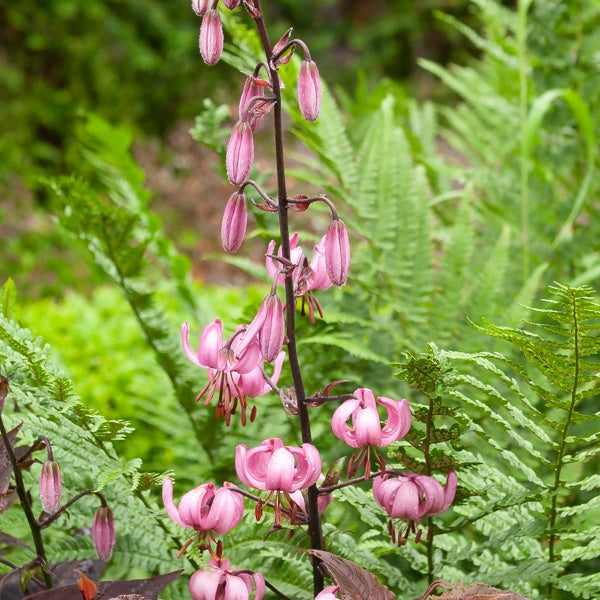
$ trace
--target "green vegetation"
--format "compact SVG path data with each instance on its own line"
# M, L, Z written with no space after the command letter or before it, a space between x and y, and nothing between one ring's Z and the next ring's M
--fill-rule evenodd
M425 473L433 465L457 469L460 488L453 509L436 520L432 543L396 546L386 534L386 518L364 487L338 489L323 521L327 550L363 565L404 599L421 596L432 576L457 583L483 582L541 599L600 598L598 410L600 230L597 139L600 108L598 1L525 0L515 9L494 0L426 2L415 12L407 1L381 3L383 11L349 37L351 50L364 56L350 65L360 76L335 74L336 37L360 13L339 14L330 27L311 18L311 10L335 11L341 3L285 1L276 18L298 20L298 35L316 38L313 55L335 46L323 63L324 93L320 119L308 125L301 117L292 91L284 99L295 150L289 171L294 180L334 199L350 230L353 257L347 286L318 293L325 315L314 324L298 319L299 358L309 395L335 380L345 380L344 391L369 386L392 398L407 397L413 407L415 432L426 433L428 444L421 445L416 434L392 446L389 464ZM228 105L243 79L219 81L195 56L198 23L187 4L93 2L77 5L70 2L0 2L1 32L7 51L0 55L1 100L10 129L0 144L0 176L6 184L0 252L7 276L0 299L0 363L2 375L12 374L4 415L11 427L23 421L20 442L31 444L41 434L50 437L61 462L67 494L85 488L101 489L115 511L119 539L106 577L144 577L184 567L189 575L203 559L191 553L184 563L175 559L180 533L161 508L159 482L166 473L176 474L178 492L207 481L237 480L231 457L236 442L253 445L270 436L299 440L296 422L286 416L275 393L258 400L257 422L228 428L194 398L206 383L206 374L185 360L179 342L179 324L189 320L193 347L204 324L219 316L229 329L252 318L265 294L261 262L238 256L221 258L247 276L247 285L214 285L192 279L192 263L180 250L193 232L185 228L172 240L162 200L147 188L131 147L135 139L164 134L179 120L198 114L191 134L222 159L232 123ZM305 531L276 531L265 541L266 530L249 507L241 525L223 538L232 562L270 574L269 581L289 597L309 600L310 564L293 546L310 547ZM91 525L90 503L82 502L48 530L48 551L55 563L93 554L92 543L78 531ZM441 64L439 53L420 58L420 77L436 78L435 94L423 102L414 94L420 83L400 83L410 73L390 63L442 32L454 45L457 64ZM226 61L243 71L252 69L259 42L243 19L227 18ZM330 434L331 406L315 408L312 426L326 468L348 449ZM252 241L262 245L277 235L270 216L253 210ZM2 533L28 539L21 510L2 512ZM1 540L0 553L16 565L32 559L29 550ZM185 597L185 582L181 578L164 592L164 599ZM281 72L287 90L294 90L298 64ZM270 139L257 134L257 152L270 162ZM315 223L306 221L305 245L317 240ZM39 464L24 475L35 490ZM197 199L224 209L226 197ZM280 387L292 383L285 368ZM389 75L374 82L373 72ZM268 187L271 177L256 175ZM11 568L0 562L0 576Z

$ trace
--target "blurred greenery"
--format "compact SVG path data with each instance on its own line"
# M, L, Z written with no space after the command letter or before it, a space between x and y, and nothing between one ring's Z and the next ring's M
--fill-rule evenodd
M600 119L600 4L593 0L544 0L518 3L489 0L378 0L368 3L345 0L263 1L276 32L294 23L296 35L306 40L322 72L325 92L321 118L312 125L301 120L294 97L296 66L293 61L281 73L286 85L285 108L294 137L290 173L296 183L328 192L352 231L353 264L347 287L318 294L326 315L313 326L304 318L298 325L302 372L310 394L337 379L347 380L343 392L367 385L386 395L419 400L419 392L394 378L389 362L481 352L502 351L509 355L505 374L477 353L469 355L482 380L463 379L489 397L474 409L457 402L450 407L472 448L451 448L452 459L463 461L463 528L441 531L441 552L460 544L482 577L520 577L519 560L531 560L532 577L523 590L541 597L536 582L558 577L563 564L547 565L530 491L509 468L512 439L530 448L523 423L536 434L540 431L513 408L512 394L528 409L545 410L539 398L512 390L515 372L529 386L526 362L503 340L491 340L471 324L485 318L517 329L542 288L553 281L588 285L597 297L600 268L597 138ZM110 419L128 421L136 431L113 444L124 461L142 458L144 471L175 471L178 493L207 479L234 479L231 457L234 443L254 444L269 436L298 439L298 424L284 413L275 394L257 400L259 420L242 430L237 421L229 430L193 398L206 382L205 373L184 361L177 336L181 321L190 321L192 346L206 322L221 316L228 331L253 317L265 292L264 285L212 285L191 279L190 260L178 253L189 241L203 245L225 202L211 187L198 196L186 189L184 177L192 171L205 180L213 170L209 160L181 164L165 140L172 128L197 116L192 136L222 158L239 85L239 73L223 64L209 70L197 56L198 21L186 1L146 3L140 0L36 3L0 1L0 104L7 130L0 141L0 178L4 183L0 213L0 254L5 273L15 280L19 298L16 320L52 345L51 361L67 373L84 405ZM395 547L380 535L384 517L365 507L368 492L346 490L327 515L331 547L342 555L354 546L349 533L359 537L356 559L394 585L418 592L424 557L415 547L405 547L398 562ZM227 539L234 558L267 561L291 597L303 597L305 570L278 533L265 545L264 532L249 516L245 528ZM177 193L151 188L136 162L131 143L161 138L154 168L166 167ZM256 38L245 21L229 18L227 58L236 67L253 63ZM314 410L313 433L327 465L346 450L329 432L330 405ZM514 543L507 530L505 493L514 494L515 511L532 529ZM255 262L245 255L225 258L252 281L263 271L262 247ZM270 239L275 221L261 212L251 235L259 242ZM201 234L186 219L188 204L210 208ZM580 561L572 550L572 567L592 574L598 561L594 545ZM446 556L444 576L458 580L466 576L467 562L456 563ZM491 421L502 430L496 441L473 433ZM308 252L322 225L318 212L303 243ZM565 579L565 593L555 598L572 598L578 582ZM582 409L593 419L592 389ZM485 405L501 399L501 412L485 412ZM518 437L502 438L506 422ZM495 375L506 385L495 397ZM583 472L597 463L576 464ZM202 246L202 258L216 249ZM290 384L285 371L280 385Z

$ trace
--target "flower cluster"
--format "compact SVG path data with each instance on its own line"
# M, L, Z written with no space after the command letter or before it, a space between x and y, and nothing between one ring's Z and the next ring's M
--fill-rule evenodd
M299 414L303 443L299 446L288 445L280 438L272 437L251 448L239 443L235 450L235 471L242 484L257 491L258 496L226 481L221 488L206 482L185 493L176 507L173 498L173 481L167 477L163 482L163 504L173 523L196 532L180 551L181 555L192 541L212 555L207 569L196 571L189 582L193 600L249 600L254 589L254 600L261 600L266 585L262 574L233 569L223 556L223 543L218 537L238 525L244 512L244 496L255 502L255 518L261 520L265 506L274 510L274 529L282 528L284 520L294 527L308 524L311 541L322 534L318 517L332 500L332 491L337 489L343 463L323 475L320 452L312 442L306 407L339 401L331 420L332 433L356 452L349 460L348 479L363 469L363 477L339 485L372 480L375 500L393 519L406 519L412 532L423 517L438 515L452 503L456 488L456 475L451 471L445 489L431 476L409 474L393 477L378 449L393 444L407 435L413 420L408 400L378 396L369 388L359 387L351 394L333 398L327 394L338 382L329 383L324 392L306 398L298 371L294 321L297 304L313 323L324 314L317 294L333 286L345 286L350 272L350 242L347 228L331 200L324 195L288 197L285 191L281 124L282 82L279 69L290 62L293 52L302 52L297 82L298 111L309 123L319 119L322 92L319 71L305 43L291 37L291 28L271 47L258 0L220 0L228 10L241 6L256 23L267 58L244 76L236 117L226 149L225 163L228 182L237 187L226 202L221 227L221 242L226 253L239 251L248 229L249 202L246 188L252 188L262 200L252 203L253 209L279 214L281 245L271 239L265 251L265 267L272 285L249 324L238 325L231 336L225 338L223 322L217 318L202 329L197 351L190 346L188 323L181 326L181 339L184 353L193 364L207 371L208 381L196 397L207 405L216 397L216 415L229 425L239 406L242 426L256 419L256 404L247 416L249 399L276 392L290 414ZM276 197L270 195L250 177L255 159L254 135L270 111L274 112L278 184ZM200 52L206 64L216 64L223 52L223 29L217 1L192 0L193 9L203 19L200 31ZM326 204L332 216L309 257L302 249L298 232L290 234L287 223L288 211L305 212L315 201ZM278 386L287 347L294 386L283 391ZM327 587L318 596L318 600L337 600L338 586ZM371 476L371 456L376 458L380 470ZM278 293L278 286L285 287L285 305Z

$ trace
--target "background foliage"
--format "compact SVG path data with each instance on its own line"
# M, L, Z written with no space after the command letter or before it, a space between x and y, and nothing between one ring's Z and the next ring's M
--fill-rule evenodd
M309 126L301 119L291 92L287 97L295 185L329 193L351 228L353 255L351 278L346 288L321 294L326 317L313 326L300 319L299 334L303 373L311 393L335 379L348 379L347 392L364 385L386 395L409 398L415 409L415 432L427 433L428 423L416 415L433 406L437 439L430 457L414 436L390 450L390 459L402 468L458 467L460 502L436 523L432 562L423 545L394 546L386 535L386 520L363 487L341 489L325 517L327 548L366 567L405 598L421 595L431 574L456 582L483 581L540 598L594 598L600 596L597 493L598 279L600 264L596 141L600 112L598 3L590 0L522 2L517 9L492 1L411 3L379 2L367 16L341 2L278 3L279 20L296 22L328 80L320 120ZM265 293L262 283L230 288L190 280L190 261L180 253L186 231L171 240L160 217L160 200L147 189L130 147L135 136L164 133L178 119L201 111L191 134L222 158L231 122L229 106L242 80L224 67L216 73L201 66L195 54L197 22L187 5L88 3L77 7L59 2L37 5L0 3L4 45L0 70L7 75L3 108L13 127L0 146L2 176L13 185L2 207L5 223L0 247L7 273L17 280L19 301L3 312L0 351L3 372L15 372L13 391L26 441L43 431L53 433L69 489L102 485L115 508L120 536L110 574L133 576L172 570L177 542L165 542L156 489L145 489L157 473L176 472L178 494L203 481L236 480L230 459L234 443L254 444L271 435L293 440L298 434L274 397L261 399L256 424L226 430L207 409L192 402L205 377L183 360L178 343L178 325L188 319L195 336L208 321L219 315L230 329L251 317ZM308 562L287 544L285 531L263 540L268 525L255 523L251 509L243 524L224 541L234 565L270 572L273 583L292 597L307 598ZM58 560L92 550L88 539L72 535L90 519L90 507L82 507L52 531L51 547ZM227 62L247 71L255 61L256 39L243 21L228 18ZM315 410L313 433L327 465L347 450L329 431L330 406ZM274 222L254 214L256 245L273 238ZM412 71L397 58L419 55L422 69L408 86L395 79ZM3 513L2 530L19 534L23 529L19 511ZM424 103L411 92L435 78L437 93ZM262 264L237 257L228 260L254 278ZM301 238L308 249L322 228L317 214ZM15 216L37 232L17 237L7 223ZM351 85L341 72L344 58L363 70ZM441 36L455 44L451 56L440 41L432 55L419 50ZM292 91L296 74L292 65L281 74ZM291 543L306 547L306 535L296 532ZM86 440L83 452L73 453L73 439ZM337 37L354 24L345 47ZM267 164L269 137L259 149ZM227 197L210 199L220 212ZM165 597L180 597L173 585Z

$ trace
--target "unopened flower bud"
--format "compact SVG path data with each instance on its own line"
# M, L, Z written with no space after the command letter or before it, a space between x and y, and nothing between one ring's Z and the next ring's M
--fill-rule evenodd
M59 465L56 461L50 460L46 460L42 467L39 484L41 501L44 512L51 514L57 511L60 506L62 493L62 484Z
M213 65L219 61L222 54L224 40L223 29L220 16L218 10L210 8L204 14L200 30L199 46L201 55L206 64Z
M321 87L319 73L316 63L312 61L303 60L300 70L298 80L298 100L301 113L307 121L315 121L319 115L321 103Z
M192 7L195 13L199 16L203 16L209 9L211 4L211 0L192 0Z
M247 200L244 193L235 192L230 196L225 209L222 222L221 235L222 245L226 252L232 253L237 251L240 247L244 239L247 225Z
M92 528L92 538L98 557L102 560L108 560L112 554L113 549L116 541L115 534L113 511L108 507L101 506L95 512Z
M231 10L235 8L240 4L241 0L222 0L224 5L229 9Z
M345 284L347 278L350 258L350 249L347 228L343 221L334 218L331 222L325 237L324 248L325 262L328 276L333 284L340 286Z
M278 356L283 344L285 327L284 322L283 308L281 300L277 294L269 294L263 302L260 311L264 311L264 321L258 335L259 343L262 356L266 361L271 362Z
M227 148L226 155L226 168L229 181L235 185L239 185L243 183L251 170L254 159L254 149L252 129L248 122L239 120L234 126Z

